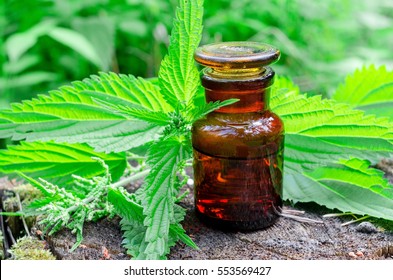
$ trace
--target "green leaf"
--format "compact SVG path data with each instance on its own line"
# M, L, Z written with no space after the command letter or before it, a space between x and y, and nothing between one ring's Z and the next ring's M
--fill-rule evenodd
M345 83L339 86L337 90L333 95L333 98L338 101L346 103L356 108L363 110L369 114L374 114L380 117L384 116L389 117L392 122L393 120L393 71L388 71L384 65L377 69L374 65L356 70L354 74L347 77Z
M368 215L389 220L393 220L393 186L388 183L383 177L383 172L369 167L369 162L354 158L349 160L343 160L338 163L318 168L311 172L306 173L292 172L287 172L285 179L284 198L296 201L308 202L312 201L332 209L338 209L344 212L349 212L362 215Z
M144 218L142 206L137 203L135 197L132 199L133 196L126 191L125 189L121 188L114 188L110 187L108 191L108 201L112 203L115 208L116 212L123 218L130 221L143 225Z
M133 118L128 118L98 104L96 99L113 102L131 107L135 106L152 111L168 111L168 106L159 92L159 88L148 81L131 76L101 73L100 76L93 76L80 82L73 82L71 86L63 86L58 90L52 91L47 95L40 95L35 99L21 103L13 104L11 109L0 111L0 130L2 137L11 137L15 140L40 141L54 140L58 142L66 142L73 143L84 142L94 147L97 151L114 152L125 151L144 144L155 139L162 127Z
M140 37L147 38L145 37L148 33L149 29L148 23L142 20L129 17L125 19L121 19L124 20L119 24L119 28L122 32L127 33L134 37Z
M163 112L159 111L156 112L137 107L132 108L125 105L120 105L113 102L109 102L101 100L94 98L96 102L106 109L110 109L114 112L126 117L129 117L145 121L154 124L161 126L167 125L170 120L169 115Z
M76 18L72 21L72 25L76 31L82 35L89 41L95 52L98 56L100 64L99 65L100 70L105 71L109 71L111 67L113 57L115 49L115 25L114 20L105 15L101 15L98 17L80 17Z
M87 40L85 36L71 29L64 28L60 27L56 27L49 31L47 35L49 36L58 42L72 49L81 55L89 61L95 65L100 68L101 66L101 60L93 45Z
M146 248L148 244L145 240L146 228L143 224L135 223L131 220L126 219L122 219L120 223L123 234L123 240L122 245L127 249L127 253L132 256L132 259L139 260L145 260L149 258L145 252Z
M160 88L167 101L171 104L177 104L177 107L187 106L193 98L197 92L200 84L199 74L194 61L194 52L200 42L202 29L203 5L203 0L180 0L180 6L177 10L170 39L168 54L162 62L159 73Z
M4 64L3 69L5 73L9 74L16 75L37 64L40 62L40 57L36 54L29 55L25 54L27 55L22 56L19 60L10 62Z
M76 234L76 240L72 247L71 246L70 252L72 252L79 247L83 240L83 228L86 217L86 212L82 210L79 210L74 214L74 218L71 223L66 226Z
M5 44L5 48L11 62L15 62L19 60L22 55L37 43L38 38L48 33L48 31L53 29L55 25L54 21L46 20L41 22L24 32L18 33L12 35L6 40Z
M178 170L178 165L191 157L190 142L184 139L175 137L171 137L160 141L151 146L148 152L148 159L147 163L151 168L151 172L146 178L143 186L143 190L141 199L144 210L145 219L144 224L147 228L145 240L149 243L146 249L146 253L150 258L154 259L165 254L165 245L168 240L169 229L171 222L175 220L174 207L174 187L175 177Z
M230 105L239 101L239 99L227 99L229 100L210 102L209 103L203 102L205 103L199 106L187 109L186 110L186 116L190 124L194 122L198 119L222 107Z
M297 85L293 83L293 81L288 78L284 76L276 76L272 87L272 91L274 94L275 102L277 103L285 100L287 95L295 95L295 96L300 94L300 90L298 86Z
M48 198L55 200L53 196L54 194L53 192L43 187L41 183L31 177L28 176L20 172L16 171L19 176L23 178L34 187L38 189L42 194L45 198L44 199ZM48 203L43 203L43 205L46 205ZM32 203L31 203L32 205L35 201ZM51 202L50 199L49 202ZM39 202L38 204L40 204Z
M295 90L276 91L271 100L271 107L274 112L279 115L284 122L285 128L285 167L289 170L308 171L324 165L328 162L334 162L342 158L358 157L369 160L374 163L382 157L389 157L393 152L393 124L384 119L371 116L365 116L363 112L351 109L349 106L316 96L310 97L300 94Z
M180 240L185 244L194 249L199 249L198 247L190 237L186 234L184 229L183 228L180 224L174 224L176 225L171 224L169 233L171 237L172 238L176 240Z
M380 157L388 157L393 154L393 124L388 122L386 118L377 118L365 115L362 111L353 110L350 106L316 96L310 97L299 93L297 87L279 79L271 100L271 108L281 117L284 122L286 132L285 137L284 164L284 199L305 202L312 201L332 209L364 215L370 215L392 220L393 188L383 177L383 172L368 168L371 161L375 163Z
M127 249L127 253L131 255L133 259L146 259L146 256L144 252L147 246L147 242L145 240L146 228L143 223L145 217L143 214L143 207L132 200L130 194L126 193L125 189L118 189L110 188L108 192L108 200L114 207L117 213L123 218L120 224L123 232L124 232L122 245Z
M115 153L108 154L96 152L86 144L64 144L49 142L22 142L17 146L8 146L8 150L0 150L0 172L7 173L12 173L16 172L26 174L30 177L37 178L44 178L51 181L52 183L62 185L73 181L72 175L78 175L82 177L89 178L105 174L105 170L100 163L93 158L101 158L109 167L113 180L119 179L122 175L126 167L126 158L125 153L113 154Z
M59 77L54 73L42 71L34 71L28 73L22 74L14 77L6 78L0 78L0 89L1 91L5 91L9 89L13 89L23 87L27 87L36 85L41 83L54 81Z
M144 224L145 214L144 216L142 206L136 203L134 198L123 189L118 189L110 188L108 194L108 199L114 206L118 214L123 218L121 222L122 231L124 232L122 245L126 248L128 253L135 259L148 259L152 257L145 252L150 243L146 241L146 234L147 228ZM186 235L184 230L179 223L183 220L185 213L184 209L177 205L174 206L175 218L175 223L171 224L169 230L168 240L164 245L165 254L159 256L155 256L155 258L164 259L166 254L169 253L170 247L174 245L177 240L181 240L187 245L193 248L197 248L194 242Z
M51 196L47 196L41 199L37 199L30 203L24 210L24 214L27 216L34 215L32 216L37 215L38 209L58 200L61 199L59 195L53 196L53 193ZM30 177L25 176L24 178L30 183L34 180ZM44 188L35 184L34 187L38 188L42 193L44 189Z

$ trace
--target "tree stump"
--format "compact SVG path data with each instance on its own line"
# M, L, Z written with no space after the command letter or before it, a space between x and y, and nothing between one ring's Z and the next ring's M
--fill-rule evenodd
M181 243L172 248L168 258L176 260L193 259L231 259L235 260L254 259L282 259L286 260L303 259L392 259L393 253L393 232L384 230L368 222L356 223L346 226L342 226L343 220L339 218L322 218L322 215L328 213L328 209L310 204L302 204L295 208L291 206L284 206L285 210L305 210L303 217L322 222L320 223L312 223L300 222L289 218L281 217L276 224L266 229L252 232L224 232L207 227L198 220L194 212L192 195L188 195L182 203L187 210L187 214L183 223L183 227L199 247L199 250L194 250ZM60 259L130 259L121 245L122 235L117 219L110 221L105 219L97 223L90 223L85 226L84 233L84 239L80 247L71 254L69 251L76 239L68 230L64 230L47 240L54 254ZM385 171L391 183L393 183L393 161L384 160L377 167Z

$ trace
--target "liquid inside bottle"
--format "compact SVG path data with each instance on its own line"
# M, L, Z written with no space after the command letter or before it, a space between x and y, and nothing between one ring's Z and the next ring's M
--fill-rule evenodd
M240 99L237 103L224 107L209 114L204 118L194 123L192 131L192 137L194 152L195 209L199 218L206 223L218 228L240 230L253 230L271 226L279 216L282 204L281 196L282 192L283 152L283 123L277 116L268 110L268 99L274 75L274 71L265 65L277 59L279 55L278 51L265 45L243 42L235 42L210 45L198 49L196 53L196 61L211 68L205 69L202 79L202 83L206 90L206 98L208 102L233 98Z

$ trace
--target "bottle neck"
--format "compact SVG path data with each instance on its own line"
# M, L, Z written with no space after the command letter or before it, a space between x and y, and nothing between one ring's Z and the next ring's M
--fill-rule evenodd
M242 113L259 112L270 109L269 108L268 100L269 102L270 87L273 83L274 73L270 67L265 67L263 72L259 72L254 75L247 76L243 75L227 75L224 77L221 75L217 75L210 69L205 70L202 79L202 84L205 88L206 98L207 103L208 102L222 101L233 98L240 100L232 105L225 106L215 111L217 112L226 113Z
M221 101L234 98L240 100L233 104L219 108L216 112L227 113L240 113L259 112L264 111L269 109L268 99L269 101L270 88L263 89L255 90L231 91L225 91L205 89L206 97L206 101L209 102Z

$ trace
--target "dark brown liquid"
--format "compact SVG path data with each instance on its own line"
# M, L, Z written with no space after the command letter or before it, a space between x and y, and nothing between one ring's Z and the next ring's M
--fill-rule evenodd
M273 145L269 145L269 154L264 157L256 158L229 158L209 156L194 149L194 159L195 181L197 187L195 190L195 198L196 210L202 220L212 225L228 229L251 230L266 227L272 224L277 218L282 204L280 199L282 180L282 151L280 142Z
M206 101L214 101L235 98L240 99L237 103L221 108L194 123L192 130L192 141L194 149L195 208L197 214L202 221L216 228L235 230L255 230L272 225L279 216L282 203L281 197L282 191L283 149L284 130L282 121L274 114L268 110L268 100L274 72L268 67L263 75L255 76L251 78L228 79L212 76L207 71L202 78L202 83L206 90Z

